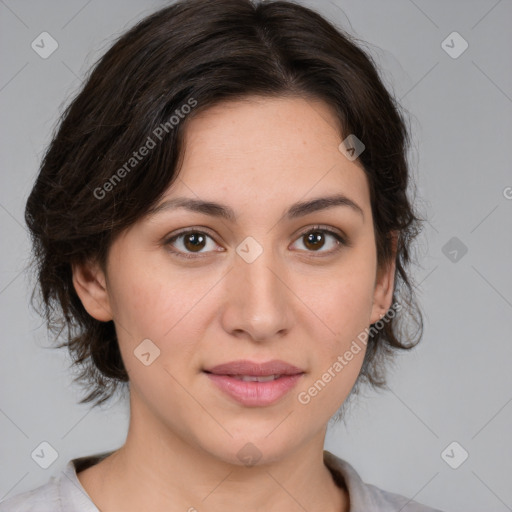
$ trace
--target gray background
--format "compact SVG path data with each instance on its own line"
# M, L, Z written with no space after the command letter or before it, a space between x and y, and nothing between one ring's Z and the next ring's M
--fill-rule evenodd
M409 156L418 185L418 202L429 222L417 245L420 264L414 271L425 316L425 338L418 348L400 357L389 380L391 391L377 394L369 391L351 409L348 419L330 430L325 447L351 462L367 482L447 511L512 511L512 451L510 439L512 414L511 336L509 331L512 308L512 200L510 150L512 137L511 0L450 1L402 0L335 0L331 2L301 2L319 10L339 26L367 42L366 47L380 65L385 82L411 115L414 146ZM61 470L69 459L121 446L127 431L128 409L122 402L92 411L76 404L82 395L80 389L72 386L67 353L43 348L51 342L41 319L28 306L32 283L24 271L30 248L23 220L24 205L58 116L94 60L108 48L111 40L137 21L166 3L161 1L28 1L0 0L1 46L0 110L2 115L0 218L2 249L0 280L0 308L2 331L0 406L0 499L42 484ZM31 453L44 440L58 451L58 459L45 471L32 460ZM42 31L48 31L60 46L48 59L42 59L30 46ZM453 470L440 455L455 440L470 454L466 462ZM470 44L458 58L452 58L440 44L455 30ZM464 256L458 247L446 244L454 236L469 250ZM458 450L450 453L452 463L461 459ZM460 41L455 40L453 50L460 48Z

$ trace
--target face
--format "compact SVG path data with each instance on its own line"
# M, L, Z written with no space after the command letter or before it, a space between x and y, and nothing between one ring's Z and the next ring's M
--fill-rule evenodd
M189 122L186 134L185 155L178 179L169 188L156 209L122 234L111 246L105 275L96 267L74 267L74 284L89 314L103 321L114 319L123 360L130 377L132 414L140 414L139 420L225 461L240 464L245 444L252 443L263 460L275 460L324 434L327 422L345 400L356 380L365 354L365 343L354 344L361 332L382 315L391 304L394 269L393 264L378 272L373 224L367 178L358 161L349 161L338 148L342 140L334 117L325 103L297 98L256 98L214 106ZM330 204L320 198L335 198Z

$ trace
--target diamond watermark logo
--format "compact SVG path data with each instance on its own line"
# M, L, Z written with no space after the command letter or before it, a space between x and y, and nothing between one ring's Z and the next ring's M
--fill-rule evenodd
M338 147L339 151L344 154L344 155L348 160L353 161L357 159L361 153L365 150L365 146L363 142L353 134L350 135L342 141Z
M150 339L144 339L134 350L134 355L146 366L150 366L160 355L160 350L157 345L153 343Z
M31 457L41 468L46 469L52 465L56 461L58 457L58 453L49 442L43 441L31 452Z
M46 59L50 57L57 49L59 45L57 41L47 32L42 32L32 41L31 46L32 48L41 58Z
M452 237L442 248L443 254L453 263L457 263L465 256L468 251L468 247L457 237Z
M453 31L442 41L441 46L442 48L451 58L456 59L462 55L466 50L469 46L467 41L457 32Z
M263 247L252 237L250 236L246 238L237 246L236 251L238 255L244 259L247 263L251 263L255 261L263 252Z
M469 455L467 451L457 442L453 441L441 452L441 457L452 469L456 469L460 467L467 459Z
M253 466L261 459L262 455L261 451L252 443L248 442L237 452L237 458L247 466Z

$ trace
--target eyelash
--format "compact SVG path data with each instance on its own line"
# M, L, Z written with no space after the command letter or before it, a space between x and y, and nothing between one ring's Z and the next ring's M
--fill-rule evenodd
M338 243L336 249L329 251L305 251L313 254L317 253L321 257L331 255L339 251L344 246L349 248L350 245L347 239L337 232L330 229L324 226L317 225L309 228L298 235L297 240L306 235L312 233L325 233L334 237ZM196 228L188 228L180 232L165 240L164 245L169 246L179 238L191 233L205 235L212 239L214 238L209 234ZM201 258L203 253L184 253L184 252L171 249L171 252L177 256L189 259L194 259Z

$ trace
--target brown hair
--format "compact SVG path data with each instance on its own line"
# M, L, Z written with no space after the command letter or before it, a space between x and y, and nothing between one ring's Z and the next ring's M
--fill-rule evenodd
M410 137L398 105L381 82L373 60L347 35L310 9L287 1L213 0L181 0L148 16L120 37L92 69L80 92L63 112L26 205L25 218L31 233L43 315L57 339L67 327L65 341L55 348L67 346L80 373L75 379L90 392L80 403L95 401L95 407L110 398L128 376L120 355L114 322L101 322L88 315L73 287L71 264L94 258L104 266L112 240L151 209L176 177L182 155L184 130L191 117L219 102L251 96L273 96L296 95L324 100L334 111L342 128L341 139L352 133L366 145L359 157L368 177L379 265L391 261L391 231L398 230L394 300L406 306L370 338L360 377L376 387L385 387L385 361L398 349L412 348L422 337L422 316L415 302L412 284L405 270L410 261L410 243L419 231L419 221L407 196L409 173L406 155ZM143 158L126 167L135 150L148 143L148 137L161 131L161 141ZM414 321L413 333L404 319L404 314ZM187 110L184 105L196 105Z

